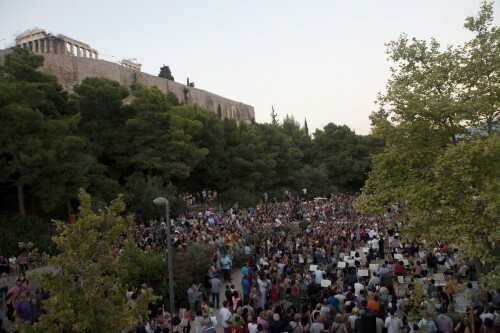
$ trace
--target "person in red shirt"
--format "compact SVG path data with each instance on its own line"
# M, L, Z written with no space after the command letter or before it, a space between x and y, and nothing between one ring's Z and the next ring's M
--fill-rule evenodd
M399 261L395 266L394 268L394 272L396 276L401 276L406 277L406 267L405 269L403 261Z
M227 330L228 333L243 333L243 327L241 326L241 322L243 322L243 319L239 316L235 316L233 321L232 322L229 326Z

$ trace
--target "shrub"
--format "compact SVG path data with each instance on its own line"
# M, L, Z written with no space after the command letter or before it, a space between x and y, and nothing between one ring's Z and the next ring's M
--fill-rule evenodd
M233 267L238 268L242 267L243 265L243 264L247 263L248 259L248 258L244 253L243 251L239 250L235 250L233 255L232 262Z
M45 222L41 219L35 216L28 216L24 218L19 216L15 216L13 217L4 217L0 218L0 230L3 230L0 234L0 254L7 256L13 255L17 256L20 252L19 245L20 242L27 243L32 243L37 248L39 252L44 252L50 254L55 254L56 249L51 239L56 233L56 229L51 223Z
M225 191L219 195L219 200L224 206L230 208L238 202L239 208L245 208L254 207L258 203L259 199L256 195L244 189L230 188L229 190Z
M206 244L190 244L185 251L176 250L173 259L173 273L175 282L175 299L177 304L188 304L187 291L193 282L199 283L203 283L203 279L213 258L215 251L213 248Z
M185 214L188 210L187 203L183 200L177 197L173 201L171 205L171 210L170 215L171 213L171 218L174 219L181 215L181 214Z

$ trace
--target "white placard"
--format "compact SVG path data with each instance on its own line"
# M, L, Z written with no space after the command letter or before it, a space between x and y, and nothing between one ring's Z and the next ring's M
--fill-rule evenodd
M350 254L350 256L354 257L356 252L355 251L351 251Z
M326 279L322 279L321 282L321 287L327 287L331 286L332 283L331 280Z
M358 276L365 277L369 276L368 270L364 269L358 269L357 274Z
M367 247L363 247L362 249L363 253L368 253L369 252L369 248Z
M405 277L401 276L396 277L398 278L398 282L401 284L405 283L404 282L404 278Z
M403 259L403 255L398 253L397 253L395 254L394 255L394 259L399 260Z
M340 268L345 268L346 266L346 262L345 262L341 261L343 262L338 262L337 267Z
M379 268L379 264L369 264L369 269L373 271L377 271Z
M346 262L351 258L348 256L344 256L343 261Z
M309 271L313 272L317 270L318 265L310 265Z
M444 280L444 275L441 273L435 273L437 274L433 274L433 278L436 282L440 281L444 281L445 279Z
M409 261L407 259L403 259L403 261L404 265L408 266L409 265Z

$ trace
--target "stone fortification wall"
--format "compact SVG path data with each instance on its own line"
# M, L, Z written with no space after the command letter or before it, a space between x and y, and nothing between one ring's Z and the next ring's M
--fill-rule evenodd
M184 100L183 88L189 88L188 101L210 111L217 112L218 105L220 105L222 117L226 117L251 122L255 121L255 112L252 106L231 100L200 89L189 87L185 85L148 74L110 62L96 59L77 57L72 55L56 54L47 53L42 55L45 57L44 65L41 70L56 76L65 89L72 90L73 86L88 77L102 77L117 81L122 85L129 88L135 83L138 82L148 86L156 86L165 93L172 92L176 94L180 101ZM3 57L7 51L0 51L0 63L3 63Z

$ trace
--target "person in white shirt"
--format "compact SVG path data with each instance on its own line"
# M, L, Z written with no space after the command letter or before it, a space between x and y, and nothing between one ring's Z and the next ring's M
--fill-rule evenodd
M374 237L373 239L368 242L373 250L376 252L378 252L379 248L379 246L377 238Z
M355 322L359 317L359 309L356 307L355 306L352 310L352 316L351 314L348 318L348 326L349 324L352 330L353 332L355 328Z
M257 280L258 285L260 294L261 296L261 307L264 307L267 302L267 294L268 282L263 273L262 272Z
M232 315L228 307L228 303L226 299L223 303L223 307L220 309L220 313L222 324L223 327L225 332L226 332L230 325L231 324L230 319L232 316Z
M257 327L258 326L256 321L258 317L250 315L247 318L248 325L248 329L249 333L256 333L258 332Z
M394 316L395 312L395 308L391 308L389 316L385 319L384 327L387 328L387 333L396 333L400 332L400 329L403 328L403 323L401 319Z
M376 274L378 273L374 272L373 271L373 275L369 281L368 285L371 289L372 286L376 286L380 284L380 279Z
M355 260L352 256L347 262L348 263L348 267L356 268L354 267L356 267Z
M363 281L361 277L357 280L359 281L354 284L355 294L356 297L360 295L360 291L364 289L364 285L362 284L362 280Z
M324 274L326 274L326 272L320 269L320 267L319 265L316 269L315 274L315 282L317 285L321 285L321 281L323 278Z

